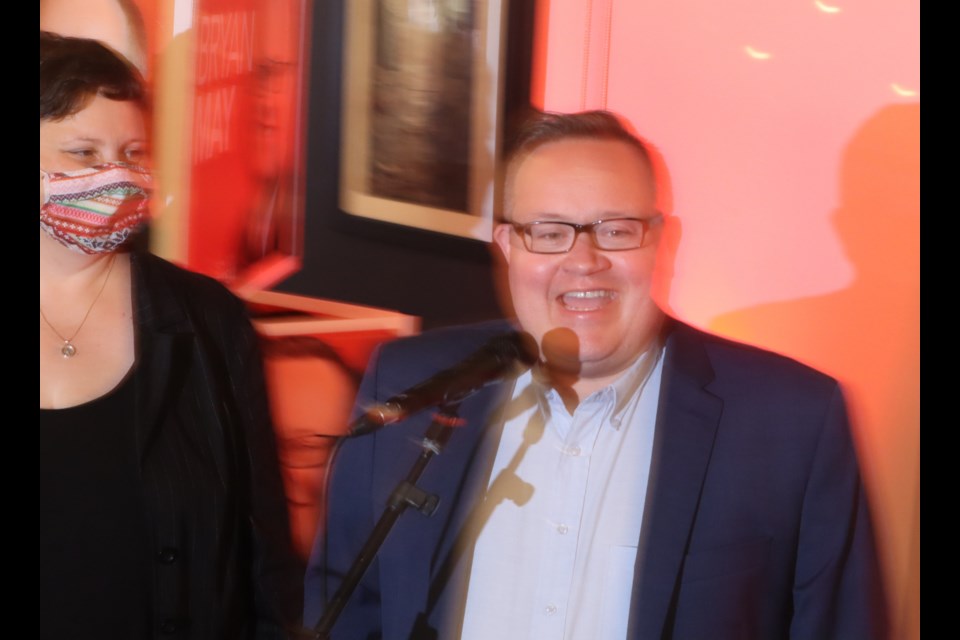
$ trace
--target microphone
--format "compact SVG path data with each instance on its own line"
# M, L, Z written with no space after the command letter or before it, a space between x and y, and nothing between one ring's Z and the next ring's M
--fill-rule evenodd
M351 425L349 432L351 436L363 435L400 420L427 407L460 401L487 386L519 375L537 360L538 350L535 340L528 333L512 332L494 337L478 350L459 363L390 398L385 402L371 408Z

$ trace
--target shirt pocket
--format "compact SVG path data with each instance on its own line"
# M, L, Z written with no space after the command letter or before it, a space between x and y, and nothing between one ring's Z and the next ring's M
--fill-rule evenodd
M610 546L607 550L603 578L603 592L601 618L602 633L600 637L606 640L617 640L626 638L627 634L637 552L637 546Z

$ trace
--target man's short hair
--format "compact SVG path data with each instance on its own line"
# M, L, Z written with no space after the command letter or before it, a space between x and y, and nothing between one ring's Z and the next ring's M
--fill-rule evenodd
M513 174L521 160L540 147L548 144L565 140L585 139L622 142L635 149L648 167L652 168L651 154L646 144L624 125L619 117L611 112L602 110L595 110L576 113L561 113L533 110L521 120L506 144L504 183L504 202L503 213L505 217L509 215Z
M60 120L79 112L86 107L90 99L98 95L112 100L136 102L139 107L145 108L145 92L141 76L134 66L104 45L94 40L61 36L47 32L40 31L40 120Z

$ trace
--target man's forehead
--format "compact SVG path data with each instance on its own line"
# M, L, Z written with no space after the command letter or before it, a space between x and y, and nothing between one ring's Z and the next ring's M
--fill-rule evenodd
M600 164L618 173L652 180L653 176L651 163L641 150L623 141L613 139L593 138L568 138L560 140L548 142L521 153L510 159L507 174L508 179L526 178L531 166L548 165L553 171L575 171Z
M649 160L641 149L622 140L598 137L569 137L543 143L526 151L521 152L512 162L518 170L532 159L568 160L575 166L578 160L587 160L594 152L602 155L615 154L622 158L631 157L641 166L649 167Z
M564 219L567 208L597 217L650 214L647 209L655 207L656 192L653 174L648 162L641 152L624 142L615 140L576 138L547 143L517 159L507 186L508 210L512 213L527 213L542 214L543 218Z

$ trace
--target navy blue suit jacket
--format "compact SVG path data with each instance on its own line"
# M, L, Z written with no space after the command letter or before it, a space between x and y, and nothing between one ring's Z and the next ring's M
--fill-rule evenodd
M674 638L884 638L882 601L870 524L841 392L835 380L787 358L711 336L673 320L669 321L650 479L635 571L629 638ZM466 399L459 410L465 422L424 474L419 486L440 496L440 506L431 518L411 510L400 519L334 629L334 638L456 638L472 552L462 533L469 518L485 518L483 496L503 422L501 414L511 385L498 383ZM343 441L331 475L327 532L318 536L306 581L306 623L314 624L385 506L388 497L421 451L417 445L431 419L427 411L371 435ZM376 357L361 387L358 406L381 401L465 357L507 326L493 323L438 331L389 344Z

